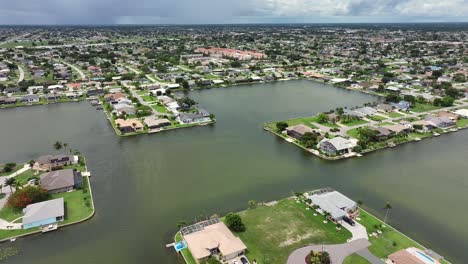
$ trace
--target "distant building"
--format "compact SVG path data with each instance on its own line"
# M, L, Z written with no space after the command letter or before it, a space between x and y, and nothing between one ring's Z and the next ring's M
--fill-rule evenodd
M77 161L73 155L43 155L45 156L41 156L37 159L37 163L40 168L46 170L50 170L53 168L66 165L75 164Z
M301 124L293 126L291 126L286 128L286 132L288 136L292 137L298 140L300 140L302 136L306 133L313 133L314 131L313 129L305 125Z

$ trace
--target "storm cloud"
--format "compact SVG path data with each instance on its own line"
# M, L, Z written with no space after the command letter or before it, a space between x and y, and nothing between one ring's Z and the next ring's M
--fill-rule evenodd
M217 23L239 23L326 22L437 22L468 21L468 0L330 0L131 0L0 0L0 24L194 24Z

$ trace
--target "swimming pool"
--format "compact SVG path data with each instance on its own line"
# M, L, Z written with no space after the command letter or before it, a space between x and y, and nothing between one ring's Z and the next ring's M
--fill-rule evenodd
M178 242L174 244L174 247L177 252L178 252L186 248L187 248L187 243L186 245L185 241L180 241L182 242Z
M427 260L431 262L431 263L435 263L435 261L430 257L424 253L420 251L416 251L416 253L423 257Z

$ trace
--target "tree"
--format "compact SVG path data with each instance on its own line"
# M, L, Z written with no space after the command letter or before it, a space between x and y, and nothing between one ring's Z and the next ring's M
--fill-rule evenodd
M386 223L387 217L390 209L392 209L392 207L390 203L388 202L387 202L384 207L384 208L386 211L385 217L384 219L384 223Z
M40 187L32 186L27 186L23 188L19 190L18 190L9 197L8 200L7 204L15 209L20 210L26 207L27 205L47 200L48 196L49 196L48 191Z
M401 100L400 96L399 96L396 94L388 94L386 97L386 101L389 102L399 102Z
M453 97L449 96L444 96L442 99L441 106L446 107L452 106L455 100Z
M318 137L317 136L315 133L307 132L300 138L301 143L307 148L311 148L317 144Z
M277 131L280 132L285 130L289 125L285 122L278 122L276 125Z
M323 124L321 123L325 123L328 122L329 118L327 114L323 113L320 113L317 117L317 122Z
M363 201L362 200L358 200L357 203L357 204L360 208L363 204Z
M34 160L30 160L28 163L31 169L32 167L33 169L33 167L35 163L35 161Z
M230 213L226 215L225 220L226 218L226 223L229 229L235 232L244 232L245 230L245 226L242 221L241 217L237 214L233 213Z
M10 192L13 193L13 187L14 187L16 183L16 179L12 177L8 178L7 178L4 183L4 186L8 186L10 188Z
M54 144L54 148L57 150L59 150L63 148L63 144L59 141L56 141Z
M3 168L3 172L8 172L6 173L12 172L15 167L16 167L16 163L13 163L9 162L11 163L6 163Z
M412 95L404 95L403 99L406 101L411 102L409 103L414 104L416 100L416 98Z

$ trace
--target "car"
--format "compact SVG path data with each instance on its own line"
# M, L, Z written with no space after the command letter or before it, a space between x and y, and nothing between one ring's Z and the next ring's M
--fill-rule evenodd
M343 220L352 226L355 226L355 222L350 218L346 216L345 217L344 215Z
M242 263L243 264L250 264L248 260L246 259L248 258L242 257L240 259Z

